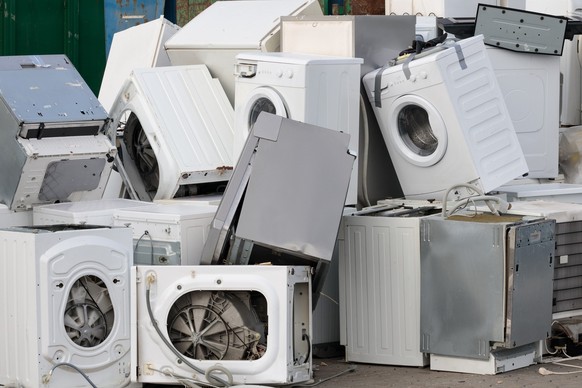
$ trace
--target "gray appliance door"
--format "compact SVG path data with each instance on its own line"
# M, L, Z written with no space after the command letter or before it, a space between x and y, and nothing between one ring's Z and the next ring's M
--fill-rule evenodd
M259 116L245 145L214 219L202 255L202 264L215 264L225 262L228 254L227 245L235 239L247 241L294 257L329 262L332 257L355 157L348 151L349 135L337 131L299 122L263 112Z
M435 216L421 220L421 351L434 354L482 359L488 359L490 352L490 342L503 342L505 321L505 225L447 220Z

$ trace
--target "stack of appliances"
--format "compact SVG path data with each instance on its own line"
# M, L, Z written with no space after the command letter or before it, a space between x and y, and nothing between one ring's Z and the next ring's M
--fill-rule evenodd
M258 117L212 221L200 261L201 265L162 266L140 265L135 267L134 282L135 325L133 363L136 367L131 380L143 383L170 383L195 374L200 382L211 383L231 373L233 383L260 384L287 384L305 381L312 377L311 351L313 295L318 287L317 279L322 279L333 252L354 158L348 153L349 135L263 112ZM133 209L146 214L147 208ZM313 287L312 274L315 270Z
M110 128L108 115L66 56L62 55L45 55L41 56L24 56L2 57L0 61L0 122L2 127L1 136L4 151L1 157L3 167L0 173L0 201L13 210L26 210L35 205L58 202L97 199L101 198L108 180L116 154L116 149L113 143L114 132Z
M360 78L367 73L383 65L398 54L404 47L408 47L415 35L415 16L406 16L359 15L357 16L289 16L281 18L281 52L300 53L358 58L364 59L360 70ZM357 172L358 205L369 206L380 199L401 197L402 193L373 110L360 83L360 111L359 124L350 124L351 143L358 146ZM359 128L358 132L352 128Z

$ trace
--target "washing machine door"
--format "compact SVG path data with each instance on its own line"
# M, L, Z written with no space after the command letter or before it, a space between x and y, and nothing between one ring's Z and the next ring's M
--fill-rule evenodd
M421 167L432 166L441 160L445 153L447 146L447 134L445 122L436 108L426 100L416 95L405 95L396 99L389 109L390 125L384 133L389 149L394 148L408 162Z
M282 96L274 89L267 87L258 87L251 93L243 110L244 127L246 128L245 138L246 138L257 119L259 115L263 111L281 116L287 118L289 118Z

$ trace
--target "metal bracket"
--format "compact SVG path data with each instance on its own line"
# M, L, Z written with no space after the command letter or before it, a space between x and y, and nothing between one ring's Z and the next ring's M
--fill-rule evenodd
M526 11L516 9L479 4L475 22L475 35L483 34L485 44L514 51L537 54L562 55L564 41L568 19L563 17Z

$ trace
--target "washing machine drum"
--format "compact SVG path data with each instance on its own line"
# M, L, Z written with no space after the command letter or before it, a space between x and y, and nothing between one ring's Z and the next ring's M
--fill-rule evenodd
M447 145L447 134L445 124L440 114L434 106L427 101L417 96L411 95L406 95L396 99L390 107L389 115L390 119L390 126L388 130L384 129L384 135L390 144L388 148L395 148L404 159L413 164L425 167L436 164L444 155Z
M255 89L248 99L244 109L244 116L245 118L247 131L250 132L250 130L253 126L261 112L267 112L287 118L289 118L282 96L275 90L267 87L260 87Z

